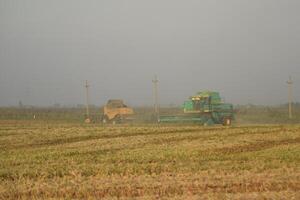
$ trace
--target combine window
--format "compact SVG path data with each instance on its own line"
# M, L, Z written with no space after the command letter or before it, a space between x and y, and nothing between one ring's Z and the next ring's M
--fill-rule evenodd
M197 100L193 101L194 105L194 110L198 111L201 110L201 101L200 100Z

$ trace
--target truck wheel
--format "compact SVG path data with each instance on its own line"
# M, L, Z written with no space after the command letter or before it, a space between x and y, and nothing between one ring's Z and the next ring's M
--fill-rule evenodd
M115 117L112 121L112 123L113 125L122 123L122 119L120 115L119 115L115 116Z
M104 124L107 124L108 123L108 119L105 115L102 120L103 125Z

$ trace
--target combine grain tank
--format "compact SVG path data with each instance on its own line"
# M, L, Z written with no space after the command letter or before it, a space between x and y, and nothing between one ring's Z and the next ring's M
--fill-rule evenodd
M183 112L181 115L171 116L160 116L160 122L196 122L200 124L207 125L217 124L221 124L229 126L234 118L233 105L222 102L221 98L218 92L207 91L205 92L200 92L195 95L190 97L189 100L184 102L183 106Z

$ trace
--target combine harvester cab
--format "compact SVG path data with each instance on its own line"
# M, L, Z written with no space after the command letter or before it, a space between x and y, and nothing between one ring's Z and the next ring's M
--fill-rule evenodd
M105 123L110 123L114 124L121 123L128 121L130 121L133 119L132 116L134 114L133 109L127 106L123 103L123 100L109 100L105 106L104 105L102 122Z
M218 92L207 91L205 92L200 92L195 95L190 97L189 100L184 102L183 107L183 114L174 116L160 116L160 122L165 123L163 122L192 123L197 123L205 125L222 124L226 126L230 126L234 118L233 105L222 102L221 98Z

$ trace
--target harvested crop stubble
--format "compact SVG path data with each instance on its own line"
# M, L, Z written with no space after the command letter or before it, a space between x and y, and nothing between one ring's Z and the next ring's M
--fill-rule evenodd
M0 199L65 198L73 198L86 199L90 198L125 199L137 198L142 199L164 198L177 199L218 199L223 198L238 199L243 198L298 199L300 194L300 126L295 125L273 126L250 126L226 128L218 127L176 126L155 127L147 126L138 126L134 127L89 125L64 123L59 123L2 121L0 128Z

